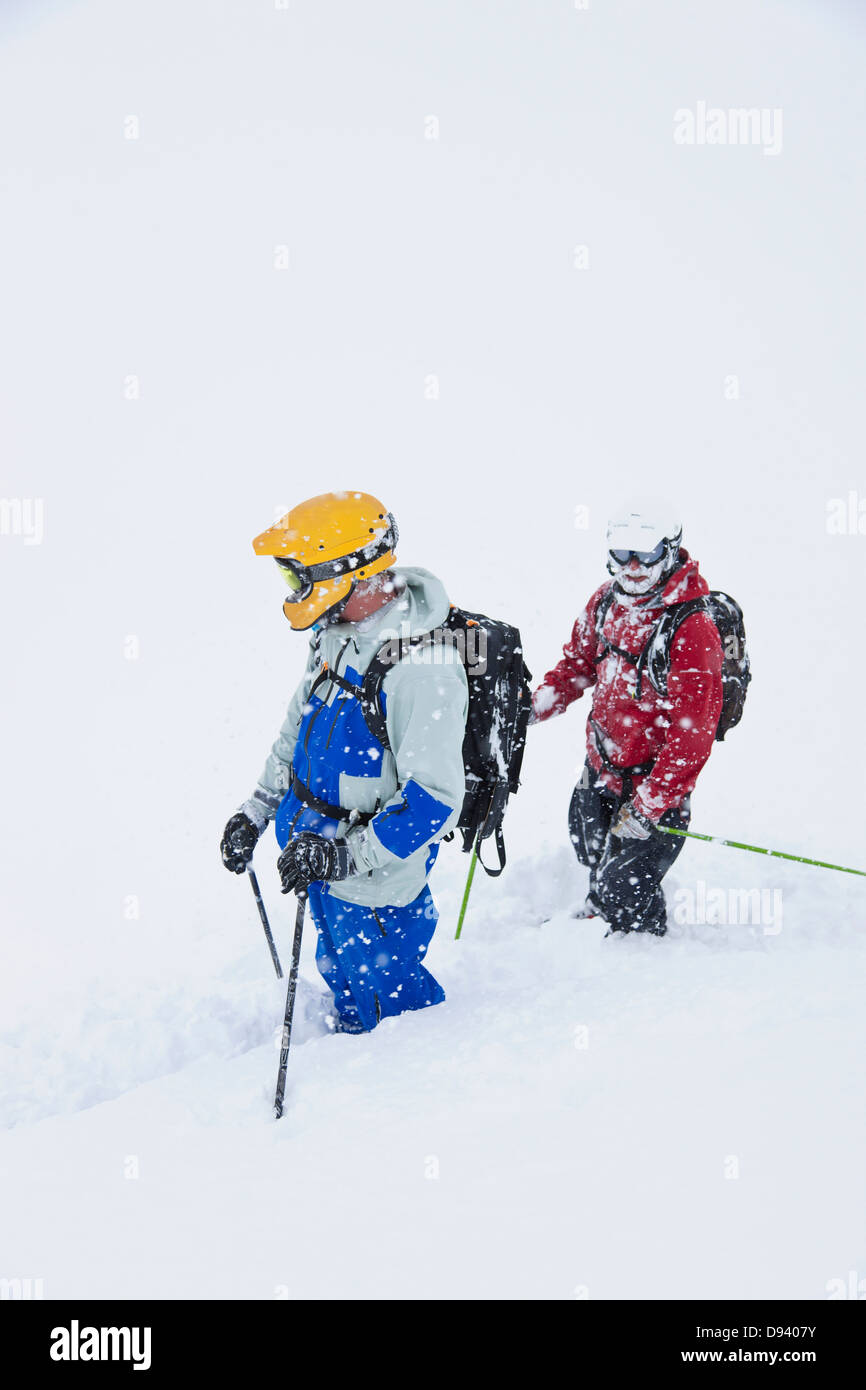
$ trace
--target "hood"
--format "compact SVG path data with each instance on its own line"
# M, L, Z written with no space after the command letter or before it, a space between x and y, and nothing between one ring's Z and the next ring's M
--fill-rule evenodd
M698 562L690 558L687 550L680 548L678 559L679 564L664 586L659 600L665 607L710 593L709 587L699 570Z

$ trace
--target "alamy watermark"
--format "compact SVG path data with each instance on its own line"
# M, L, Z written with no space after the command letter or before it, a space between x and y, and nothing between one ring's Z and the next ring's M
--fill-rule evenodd
M51 1333L50 1358L54 1361L95 1361L130 1362L134 1371L151 1369L152 1331L150 1327L130 1326L82 1326L76 1318L67 1326L56 1326Z
M677 145L695 145L732 146L745 145L761 147L765 155L778 156L782 150L782 108L722 108L709 106L706 101L699 100L694 109L682 108L675 110L673 137Z
M21 537L24 545L40 545L44 538L44 502L42 498L1 498L0 503L0 536L10 536Z
M866 535L866 497L860 497L857 491L851 489L845 498L831 498L827 500L825 525L827 533L831 535Z
M680 925L742 925L761 926L764 935L777 935L782 931L783 917L783 897L781 888L761 888L711 887L703 880L698 880L694 887L679 888L674 892L673 920Z
M487 670L487 631L479 624L470 624L464 629L437 628L419 640L413 640L409 622L403 622L399 630L393 627L383 629L381 636L382 643L381 658L385 665L394 665L403 660L416 664L441 665L451 661L453 652L472 675L484 675Z
M848 1271L847 1278L830 1278L825 1285L826 1298L831 1301L843 1300L860 1301L866 1300L866 1278L860 1277L859 1272L853 1269Z
M1 1277L0 1282L0 1301L19 1301L40 1300L44 1299L44 1279L40 1277Z

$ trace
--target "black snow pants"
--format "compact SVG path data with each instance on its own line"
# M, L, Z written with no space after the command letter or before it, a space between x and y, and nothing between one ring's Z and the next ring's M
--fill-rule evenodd
M572 796L569 813L569 831L579 862L590 869L589 897L612 931L646 931L662 936L666 930L666 904L660 882L679 854L685 842L682 837L667 835L655 828L645 840L611 836L610 831L624 803L631 798L629 779L625 776L623 794L617 795L603 786L596 786L597 775L588 763ZM679 806L663 813L659 824L685 830L690 821L690 804L687 796Z

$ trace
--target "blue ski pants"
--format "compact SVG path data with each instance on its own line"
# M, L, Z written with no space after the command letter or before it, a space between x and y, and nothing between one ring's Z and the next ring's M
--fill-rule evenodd
M309 906L318 932L317 967L334 995L339 1024L349 1031L371 1031L382 1018L435 1005L445 999L444 990L422 963L439 917L428 885L407 907L383 906L373 908L346 902L330 894L327 884L315 883L309 886Z

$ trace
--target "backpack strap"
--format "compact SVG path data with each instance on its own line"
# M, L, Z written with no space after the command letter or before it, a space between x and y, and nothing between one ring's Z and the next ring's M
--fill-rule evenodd
M350 693L357 695L359 690L335 671L331 669L327 661L323 661L306 697L308 701L318 688L326 681L341 687ZM313 647L314 653L318 653L321 643L321 634L317 634ZM337 659L338 664L350 640L347 638L340 650Z
M599 650L594 659L594 664L598 664L611 652L623 657L631 664L640 669L643 663L644 653L635 654L602 638Z
M324 662L312 683L307 696L308 701L316 691L325 681L334 679L328 667L328 662Z
M317 796L297 775L293 774L291 790L302 804L309 807L318 814L337 821L347 820L352 824L366 824L374 813L364 813L327 802ZM307 696L308 701L318 688L327 682L340 688L356 698L360 698L361 689L331 669L327 661L323 663L312 684Z
M697 613L709 613L706 594L668 607L662 615L649 635L644 651L644 665L651 683L659 695L666 698L672 645L680 626L690 617Z
M648 775L652 770L655 764L655 759L649 759L642 763L625 767L614 764L605 751L603 740L605 736L599 725L590 715L588 721L595 738L596 750L603 767L606 772L619 778L623 784L623 790L626 797L630 797L633 790L633 781L635 777Z
M481 855L481 847L482 841L480 830L476 840L475 849L478 860L487 875L493 877L499 876L503 871L506 865L506 855L501 820L494 831L494 838L500 867L494 869L485 864Z
M367 680L366 674L363 685L357 685L329 668L328 664L324 663L307 696L308 700L325 681L339 688L360 702L364 719L369 731L385 748L389 748L385 720L378 702L378 691L381 687L387 665L383 661L380 675L377 671L378 682L368 695L366 691ZM374 662L378 660L381 653L377 653Z
M291 789L293 793L304 805L309 807L321 816L338 821L349 821L352 825L359 824L366 825L376 812L361 812L326 802L320 798L305 784L295 775L293 779Z
M307 699L326 679L359 701L365 723L371 735L388 751L392 751L388 737L386 720L381 705L380 696L386 675L412 650L433 644L434 640L441 635L441 627L409 637L397 639L396 657L393 641L386 642L372 658L364 675L361 685L356 685L332 670L325 663L314 681Z
M596 609L595 628L597 643L596 653L593 660L596 666L611 653L618 655L636 668L638 677L637 698L641 697L643 667L646 659L646 644L641 653L636 654L609 641L603 636L603 629L607 614L615 598L614 585L612 584L600 601Z
M613 582L608 589L599 602L596 609L595 622L595 631L597 643L602 642L602 631L607 614L615 598ZM596 657L596 664L601 658Z
M352 687L352 691L359 699L364 720L372 736L388 751L392 751L388 737L386 720L381 704L380 696L386 675L412 650L431 645L441 629L433 630L407 638L397 639L397 649L395 657L393 640L385 643L373 657L366 670L361 687Z
M708 612L707 594L666 607L648 635L642 650L638 655L607 641L602 635L603 624L614 597L612 585L598 606L596 617L596 630L599 646L594 661L596 665L611 652L626 660L637 669L636 699L641 699L644 673L657 693L663 697L667 696L667 681L670 665L670 650L678 629L687 618L698 612Z

